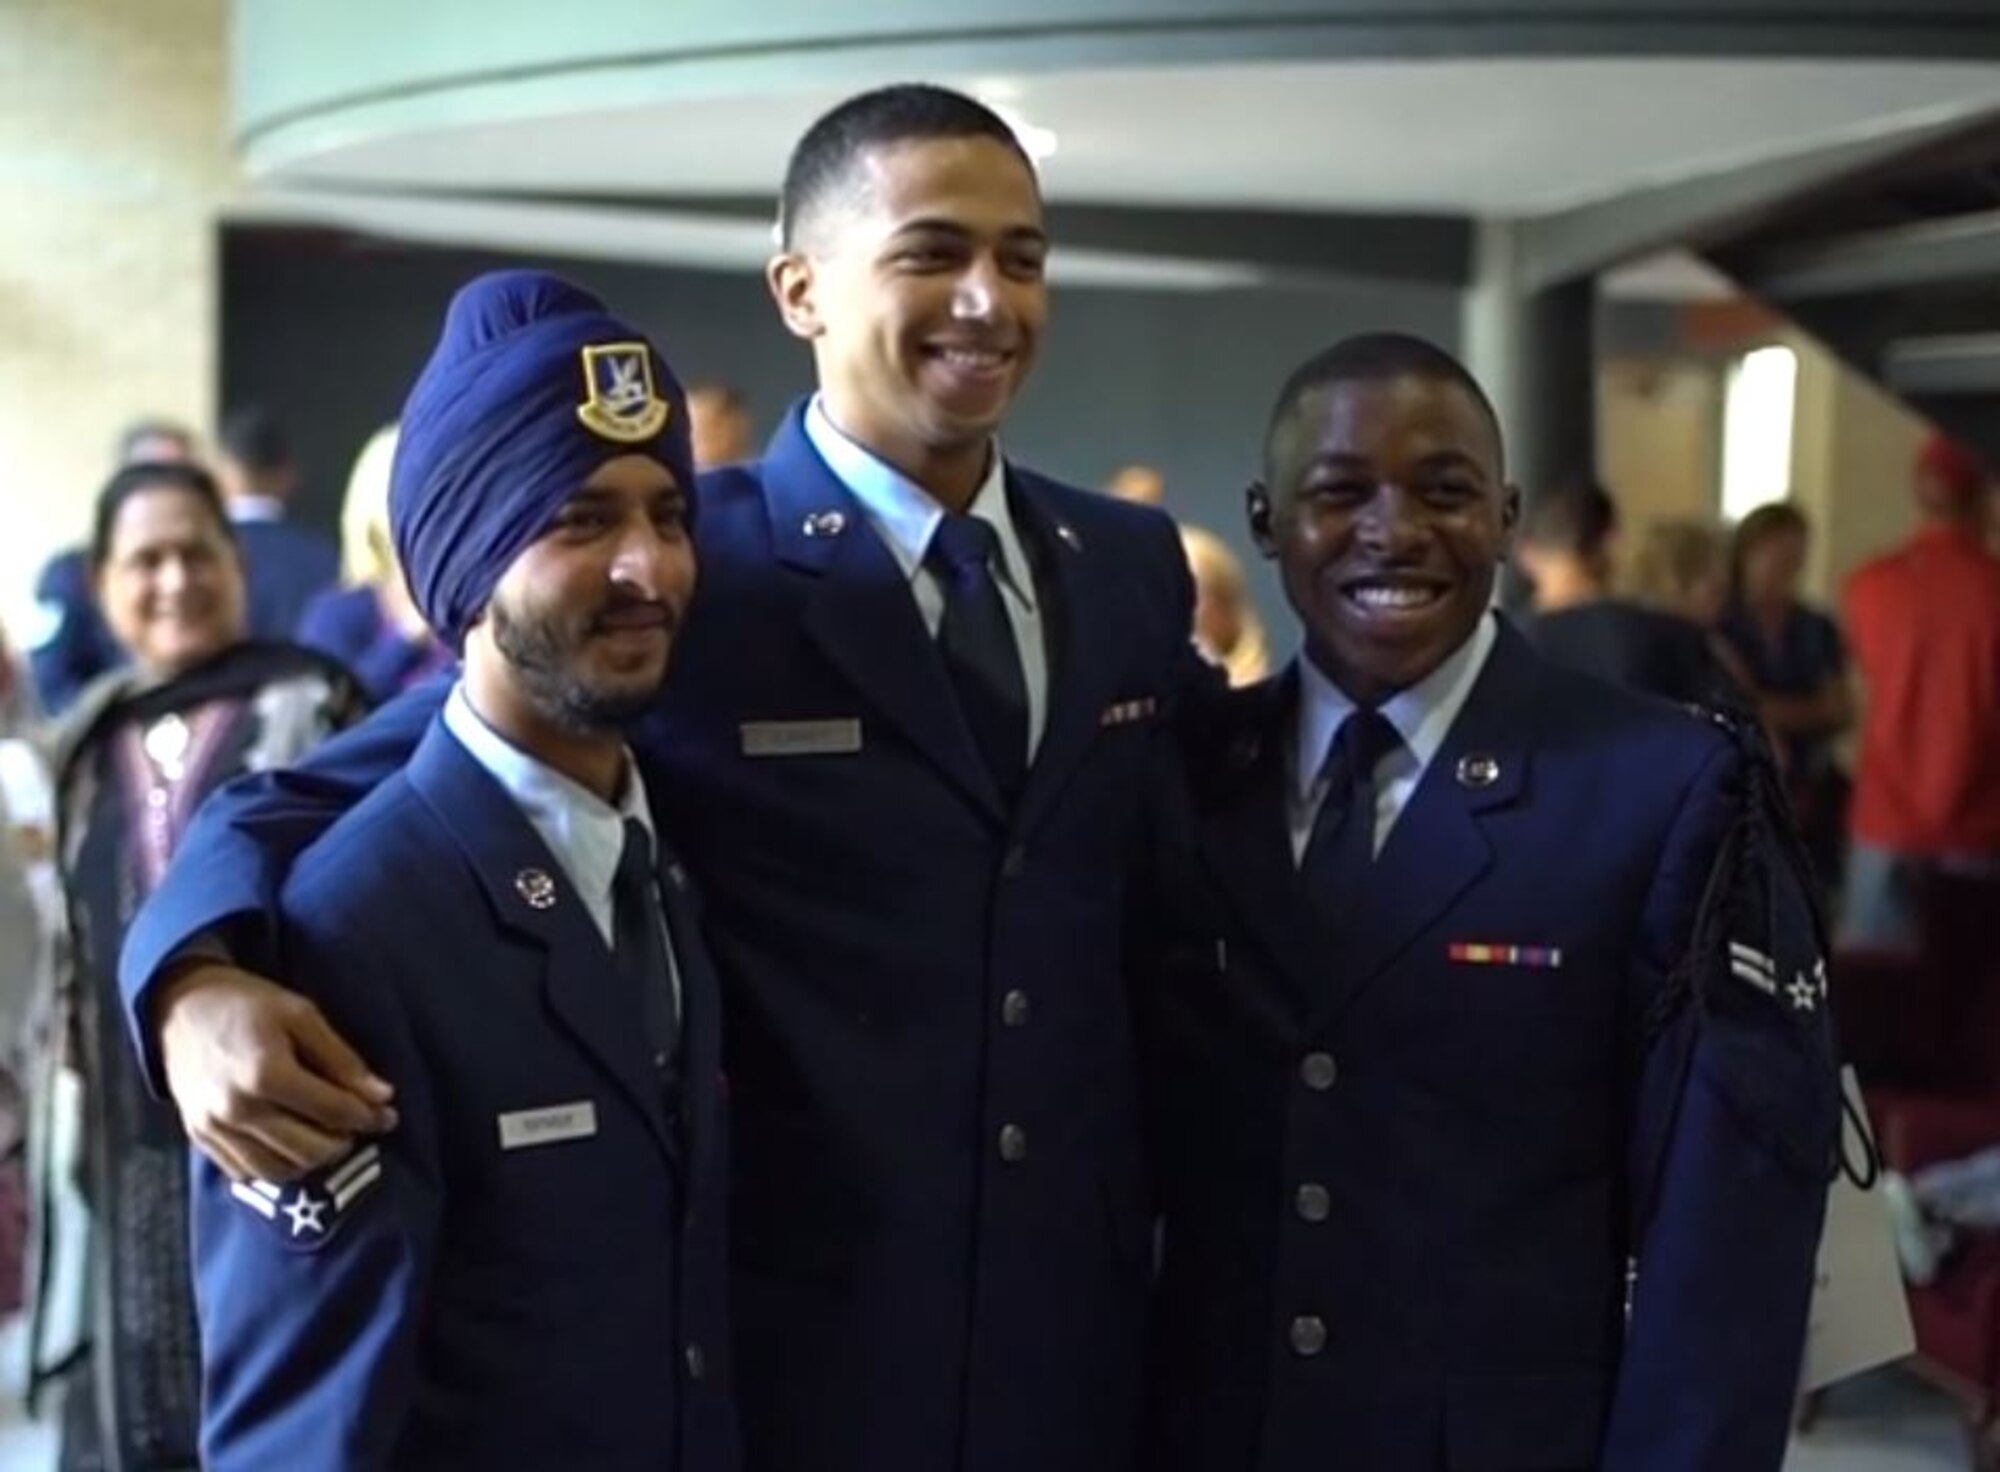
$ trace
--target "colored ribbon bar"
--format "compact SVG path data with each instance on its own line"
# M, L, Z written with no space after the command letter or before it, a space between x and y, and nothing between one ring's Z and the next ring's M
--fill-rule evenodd
M1555 969L1563 965L1561 948L1482 943L1452 943L1448 949L1449 960L1456 963L1480 965L1511 965L1542 969Z

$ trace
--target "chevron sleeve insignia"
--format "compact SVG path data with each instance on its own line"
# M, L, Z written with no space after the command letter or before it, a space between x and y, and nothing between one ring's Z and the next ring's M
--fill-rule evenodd
M281 1185L258 1180L231 1183L229 1193L238 1204L261 1219L288 1250L314 1252L333 1239L342 1225L380 1185L384 1168L380 1145L367 1141L332 1163L295 1182Z

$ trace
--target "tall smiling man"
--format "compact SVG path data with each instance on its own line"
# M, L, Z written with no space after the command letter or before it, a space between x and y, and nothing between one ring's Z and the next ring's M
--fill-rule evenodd
M788 413L761 461L702 478L695 525L701 575L670 689L633 744L660 765L667 818L706 895L708 936L723 977L734 1149L732 1216L738 1383L750 1464L767 1472L1114 1472L1135 1467L1150 1241L1123 918L1146 759L1190 652L1191 592L1175 533L1164 517L1057 484L1007 461L994 437L1042 338L1047 244L1035 171L1002 120L969 98L931 86L896 86L850 99L809 128L788 166L771 286L786 327L812 347L820 392ZM436 693L391 709L297 775L238 789L211 810L126 955L135 1025L197 1141L237 1172L273 1177L311 1167L394 1117L384 1084L300 997L187 951L194 936L271 970L264 900L289 863L358 794L405 763Z

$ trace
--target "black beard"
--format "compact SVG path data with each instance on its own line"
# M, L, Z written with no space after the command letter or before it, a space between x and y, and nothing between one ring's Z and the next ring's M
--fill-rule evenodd
M564 637L552 619L515 618L496 601L490 605L495 645L520 677L523 688L538 709L560 727L583 735L621 729L649 712L657 700L658 689L641 692L607 692L595 689L571 674L566 656L578 642Z

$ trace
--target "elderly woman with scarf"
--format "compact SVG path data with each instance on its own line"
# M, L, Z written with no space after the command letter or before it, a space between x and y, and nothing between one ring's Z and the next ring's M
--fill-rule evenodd
M84 691L53 739L56 857L63 896L63 936L36 1022L37 1159L32 1370L35 1387L64 1380L64 1472L107 1466L137 1472L195 1467L199 1370L187 1255L187 1147L174 1112L149 1096L122 1021L114 969L130 918L160 878L197 806L219 783L246 771L286 764L361 714L365 701L351 677L334 662L297 646L248 640L242 563L214 481L191 464L145 463L120 468L98 498L89 559L98 605L129 663Z

